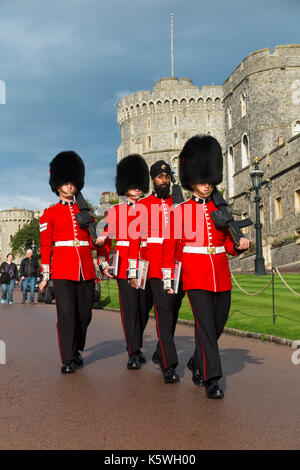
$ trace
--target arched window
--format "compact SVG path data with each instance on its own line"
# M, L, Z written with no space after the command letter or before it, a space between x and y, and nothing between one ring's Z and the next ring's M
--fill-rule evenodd
M242 93L241 96L241 115L242 117L246 116L247 110L246 101L246 97L244 93Z
M177 116L175 116L174 119L174 124L176 127L177 123Z
M231 129L232 127L232 110L230 106L227 109L227 113L228 125L228 129Z
M135 150L135 147L134 138L131 138L130 145L130 150L132 154Z
M152 143L151 136L148 136L147 139L147 143L148 149L150 149L152 145Z
M300 133L300 120L296 120L298 121L294 122L292 130L293 137L294 136Z
M250 159L249 152L249 142L248 137L245 133L242 138L241 146L242 164L242 168L246 167L249 163Z
M151 126L151 122L150 119L147 119L147 127L149 130Z
M176 132L174 135L174 146L177 147L178 145L178 135Z
M228 195L229 197L233 197L234 195L234 182L233 178L234 172L234 153L233 148L231 145L228 150L228 160L227 164L228 172Z

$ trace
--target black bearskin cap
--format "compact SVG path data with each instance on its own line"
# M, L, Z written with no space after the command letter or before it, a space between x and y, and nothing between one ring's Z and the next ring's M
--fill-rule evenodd
M147 193L149 190L149 172L147 164L141 156L137 154L131 154L124 158L118 163L117 168L116 179L115 183L117 192L119 196L125 195L126 192L130 189L140 189L143 193Z
M50 164L50 178L49 183L52 191L59 195L57 188L66 183L71 182L76 186L76 193L80 192L84 185L85 169L84 163L79 155L72 151L63 151L56 155L53 159Z
M204 183L208 183L216 185L222 182L223 164L222 150L220 144L214 137L207 135L197 135L190 138L185 144L179 156L179 175L181 184L185 189L190 190L193 184Z

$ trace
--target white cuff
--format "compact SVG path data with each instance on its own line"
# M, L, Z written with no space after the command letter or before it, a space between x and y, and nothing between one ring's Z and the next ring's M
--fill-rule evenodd
M42 269L43 281L49 281L50 277L50 266L46 264L42 264Z
M168 290L173 288L172 284L172 277L171 279L172 270L168 268L169 269L162 268L163 276L163 280L162 278L163 284L163 286L164 290Z

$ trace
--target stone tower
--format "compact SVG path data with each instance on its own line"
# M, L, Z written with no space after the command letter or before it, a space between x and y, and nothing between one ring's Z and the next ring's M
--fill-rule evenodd
M0 254L1 262L5 261L7 254L11 252L11 248L10 243L12 238L15 233L19 230L27 223L31 222L34 218L34 212L23 208L19 209L13 208L9 210L4 210L0 211ZM20 261L18 257L15 261L18 265Z
M269 48L256 51L247 56L223 84L224 94L225 127L228 179L228 197L235 197L249 186L249 166L255 156L261 157L290 139L300 130L300 100L293 98L297 84L300 92L300 45L287 45L285 46L276 46L272 54Z
M155 162L161 159L168 161L170 157L174 170L178 169L177 157L187 139L196 134L210 134L216 137L223 146L225 142L224 129L223 86L206 86L201 89L193 84L190 79L169 77L161 79L155 83L152 91L142 91L125 97L120 100L117 107L117 116L121 131L121 144L118 150L118 161L131 153L138 153L142 155L150 166Z
M272 53L269 48L256 51L247 56L223 84L224 98L226 153L225 157L227 177L226 196L234 209L242 214L243 218L249 216L255 221L255 209L250 175L254 158L259 157L260 167L264 172L263 184L261 190L260 214L263 227L262 231L264 256L268 266L271 266L271 248L276 240L300 237L300 182L299 173L300 151L300 45L284 45L275 47ZM246 231L249 238L255 239L255 228L253 226ZM293 261L300 257L298 248L298 255L292 254Z

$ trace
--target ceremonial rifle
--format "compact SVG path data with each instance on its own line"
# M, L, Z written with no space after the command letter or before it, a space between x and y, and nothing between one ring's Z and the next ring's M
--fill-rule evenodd
M91 212L91 210L83 196L81 192L80 192L75 196L80 212L76 213L76 218L80 228L84 228L87 227L92 238L93 243L96 241L97 237L96 227L96 223Z
M181 188L181 186L176 182L175 173L172 166L170 156L168 160L168 161L171 171L172 192L172 195L173 205L177 205L183 202L184 200L183 194Z
M227 227L234 241L236 247L238 248L239 243L240 239L244 237L244 235L240 229L249 226L253 224L252 220L249 218L244 219L240 221L236 221L228 210L227 208L228 204L227 203L219 191L215 187L211 195L211 198L218 210L216 211L212 211L211 214L212 219L216 228L219 229Z

